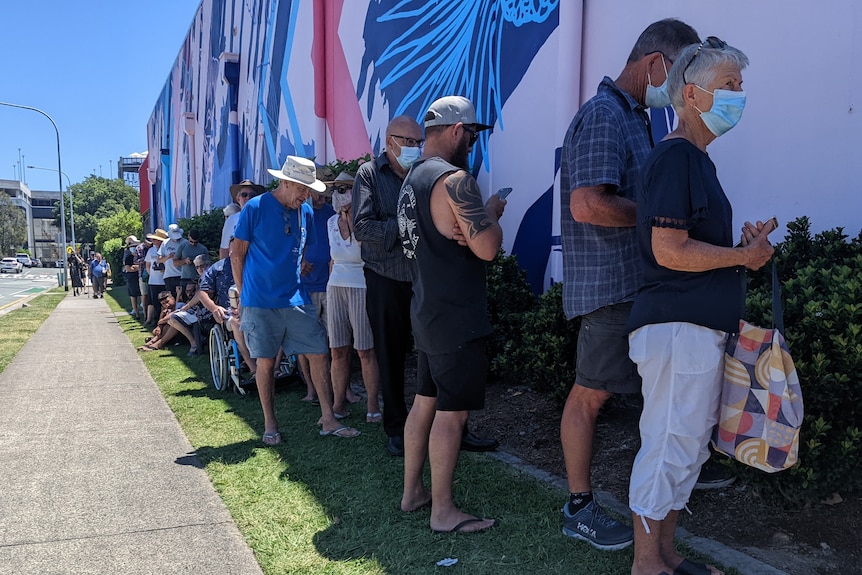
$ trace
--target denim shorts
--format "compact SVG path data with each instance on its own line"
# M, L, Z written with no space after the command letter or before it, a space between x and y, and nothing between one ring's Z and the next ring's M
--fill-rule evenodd
M636 367L629 357L628 333L626 329L626 323L632 307L632 301L601 308L582 317L577 346L576 383L584 387L615 393L640 393L641 380Z
M272 309L252 307L241 308L240 328L244 335L250 353L253 358L275 358L280 347L284 349L285 354L325 354L329 351L324 330L317 318L317 309L311 304L294 307Z

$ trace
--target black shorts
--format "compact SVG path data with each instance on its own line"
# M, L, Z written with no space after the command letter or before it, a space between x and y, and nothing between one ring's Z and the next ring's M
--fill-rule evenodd
M440 411L462 411L484 409L488 364L485 338L464 343L458 351L446 354L429 355L421 351L417 352L417 394L428 397L437 397L436 409Z
M139 277L138 273L131 273L123 272L126 280L128 292L129 297L140 297L141 293L139 283L138 281Z
M576 384L589 388L615 393L639 393L641 388L641 379L637 371L637 367L629 358L628 333L625 327L632 308L632 301L601 308L582 317L577 344Z
M178 275L177 277L164 278L165 284L165 289L170 292L175 299L177 296L177 289L181 284L181 279Z
M148 289L149 299L150 305L154 305L158 311L161 307L158 297L159 293L160 293L166 289L164 284L148 284Z

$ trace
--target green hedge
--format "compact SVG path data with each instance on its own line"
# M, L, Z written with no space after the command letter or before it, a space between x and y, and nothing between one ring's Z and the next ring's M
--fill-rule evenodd
M734 462L735 471L765 498L789 506L812 504L838 492L848 493L862 488L862 359L862 233L850 241L841 228L811 235L809 219L803 217L788 224L788 237L776 246L775 262L782 282L786 336L801 382L806 413L802 433L799 464L790 470L770 475ZM494 330L490 347L491 377L508 384L524 384L564 401L573 383L578 320L566 321L562 311L562 287L559 283L538 298L533 297L514 257L500 254L490 267L488 276L489 310ZM750 274L746 320L762 326L771 326L771 266Z

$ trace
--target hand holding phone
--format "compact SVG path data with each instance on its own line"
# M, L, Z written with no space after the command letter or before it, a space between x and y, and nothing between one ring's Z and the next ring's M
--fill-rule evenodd
M759 233L763 233L768 234L776 230L779 224L778 220L776 216L772 216L764 221L763 226ZM742 247L742 239L733 247Z
M497 193L498 197L502 200L506 199L506 198L513 190L514 189L510 187L506 187L504 188L500 188Z

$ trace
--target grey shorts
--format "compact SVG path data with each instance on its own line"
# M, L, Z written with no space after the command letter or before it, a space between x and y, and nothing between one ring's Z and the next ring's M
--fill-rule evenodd
M366 288L362 288L335 286L327 286L328 319L327 332L330 339L330 348L336 348L350 346L357 350L368 350L375 346L366 308Z
M582 317L577 346L576 384L593 389L622 394L640 393L641 381L636 366L629 357L628 333L625 328L633 303L627 302L601 308Z
M250 307L243 307L241 311L241 323L240 328L244 335L249 352L253 358L275 358L280 347L287 354L325 354L329 351L324 330L317 318L317 309L312 305L303 305L295 307L273 309Z

